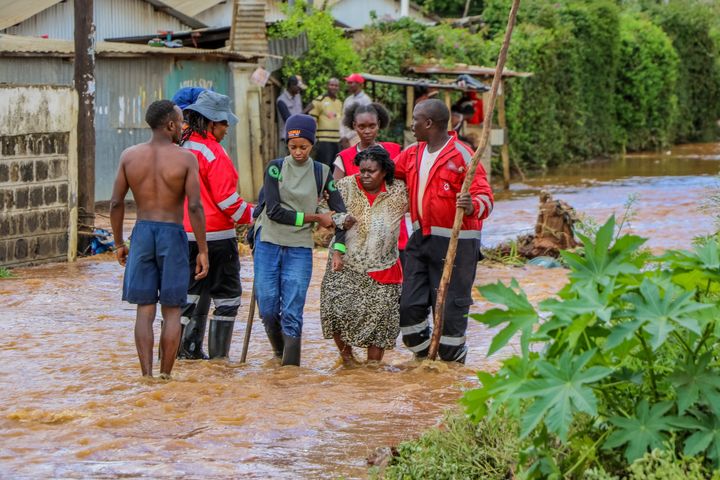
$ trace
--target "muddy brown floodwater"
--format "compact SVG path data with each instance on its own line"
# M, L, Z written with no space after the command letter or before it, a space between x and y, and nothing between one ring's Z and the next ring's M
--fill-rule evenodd
M0 338L0 478L170 477L207 478L366 478L366 457L377 447L411 438L439 422L445 409L455 406L463 388L474 385L474 370L495 367L497 359L514 351L512 344L492 360L484 357L493 333L471 320L468 333L471 350L467 366L414 364L409 353L401 347L388 353L384 367L341 368L332 341L322 340L319 322L319 287L327 253L317 251L305 317L302 366L281 368L268 361L270 354L261 324L256 321L246 365L238 364L251 285L251 258L242 257L242 270L245 301L236 326L230 362L178 361L171 382L141 380L133 340L134 309L120 301L122 270L108 254L73 263L14 270L15 278L0 280L3 334ZM599 163L532 180L499 197L493 216L486 226L486 241L495 243L532 227L536 211L536 192L542 185L598 221L613 211L620 212L629 193L639 194L634 231L650 238L654 248L688 247L693 236L712 231L712 218L697 209L714 184L720 157L720 145L698 145L681 148L671 155L630 157L611 163ZM563 270L480 265L477 284L517 278L534 303L552 294L566 282ZM489 307L475 292L475 313Z

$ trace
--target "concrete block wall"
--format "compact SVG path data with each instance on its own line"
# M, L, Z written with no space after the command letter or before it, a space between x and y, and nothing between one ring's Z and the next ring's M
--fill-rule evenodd
M70 174L75 163L75 141L72 127L63 132L65 126L71 126L73 119L67 119L51 121L39 116L52 117L72 116L75 108L65 109L67 101L57 101L57 97L68 93L42 87L38 89L16 89L12 91L0 89L0 101L4 95L15 100L10 111L0 111L0 266L17 266L54 261L63 261L75 255L70 255L72 228L71 205L76 198L71 180L77 177Z
M67 258L68 242L68 151L69 133L50 133L5 136L0 139L0 264L11 265L62 259Z

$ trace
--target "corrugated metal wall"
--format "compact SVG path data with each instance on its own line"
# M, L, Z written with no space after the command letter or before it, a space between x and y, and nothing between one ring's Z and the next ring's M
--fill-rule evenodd
M97 148L96 167L96 197L97 201L110 199L112 185L119 162L120 155L125 148L149 139L150 131L144 121L144 115L149 104L158 99L169 98L182 86L203 86L232 96L232 92L228 92L228 86L232 84L229 69L226 62L176 61L171 58L165 59L123 59L101 58L98 64L97 78L96 115L95 119ZM236 150L234 135L228 135L222 144L234 159Z
M156 11L152 5L140 0L95 0L94 5L94 13L96 28L96 39L101 40L108 38L153 34L160 30L183 31L191 30L189 26L185 25L179 20L163 12ZM56 5L17 25L0 32L14 35L37 36L47 34L50 38L72 40L74 35L73 1L68 1Z
M68 86L72 85L74 72L72 60L52 57L44 58L32 58L8 57L6 58L0 58L0 83L4 83L22 85L64 85Z
M98 58L96 73L97 83L95 124L96 128L96 201L109 200L120 155L125 148L149 139L150 131L144 121L144 114L149 104L158 99L170 98L178 88L185 86L202 86L226 94L233 98L231 73L225 61L176 61L173 57L163 58ZM51 84L58 85L71 85L73 74L72 62L63 59L35 57L31 58L0 58L0 83L35 85ZM222 143L232 158L235 159L237 150L235 136L232 130ZM247 120L242 120L236 128L246 125Z

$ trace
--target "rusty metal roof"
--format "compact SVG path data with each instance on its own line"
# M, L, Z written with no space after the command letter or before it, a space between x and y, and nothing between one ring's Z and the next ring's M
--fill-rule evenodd
M124 57L162 55L181 57L190 57L211 56L227 59L246 60L262 56L255 52L233 51L226 48L215 49L177 48L153 47L148 45L113 42L97 42L96 47L96 55L103 57ZM72 57L74 53L74 41L58 40L0 34L0 56L49 56Z
M458 75L465 74L483 77L493 77L495 73L495 67L488 67L462 64L458 64L448 67L435 64L426 64L408 67L408 70L414 73L425 74L433 74ZM525 78L534 75L530 72L518 72L510 70L506 68L503 72L503 77L516 77Z
M24 0L20 1L14 0L0 0L0 12L3 12L0 16L0 30L8 28L25 20L61 2L63 0Z
M0 30L3 30L26 20L61 2L62 0L0 0ZM158 10L166 13L176 18L192 28L201 28L206 26L205 24L182 11L170 4L181 0L168 1L154 0L141 0L152 5ZM204 3L202 2L183 2L186 3Z
M435 81L424 78L412 78L361 73L361 76L367 81L380 83L407 86L422 87L420 86L445 90L468 91L468 90L477 91L486 91L486 89L475 88L467 85L461 85L455 82L450 82L448 83Z
M205 11L221 3L226 0L162 0L164 4L182 13L191 17L194 17L200 13Z

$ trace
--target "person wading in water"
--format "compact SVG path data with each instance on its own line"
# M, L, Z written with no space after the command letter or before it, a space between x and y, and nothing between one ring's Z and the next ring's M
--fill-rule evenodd
M196 279L204 278L208 272L208 252L205 237L205 219L200 197L200 187L197 161L192 154L176 145L180 138L183 119L181 110L169 99L152 102L146 113L146 121L152 129L151 141L128 148L122 153L110 203L110 213L117 258L121 265L126 266L123 284L123 300L136 305L135 341L143 376L152 376L153 323L156 313L156 303L160 302L163 321L160 341L162 352L160 372L162 377L170 377L180 339L180 308L185 302L190 273L187 238L182 225L184 201L187 197L188 210L198 246L195 274ZM132 191L137 207L137 221L131 236L132 249L126 245L123 237L124 203L128 190Z

